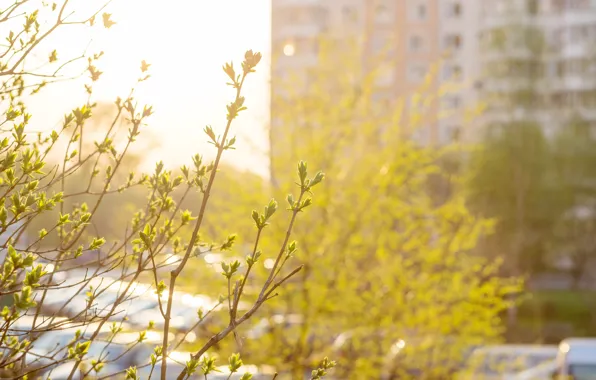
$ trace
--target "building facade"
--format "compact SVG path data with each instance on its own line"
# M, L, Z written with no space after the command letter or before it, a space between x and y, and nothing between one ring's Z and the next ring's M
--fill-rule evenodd
M423 143L446 144L460 133L462 121L457 111L476 100L476 91L473 83L478 74L478 65L474 63L478 48L478 32L481 1L475 0L272 0L272 50L274 58L272 65L271 77L272 95L278 91L278 79L290 70L311 67L317 64L317 39L323 36L330 36L336 39L355 37L361 42L365 56L374 56L384 50L389 58L384 62L379 62L379 70L383 73L379 83L379 98L383 101L390 101L400 98L405 100L418 90L432 68L438 68L433 75L434 86L428 91L439 92L442 84L448 82L460 82L462 90L446 95L426 112L430 120L417 136ZM275 128L275 110L272 106L272 128Z
M547 135L553 135L557 129L563 127L576 118L596 126L596 1L592 0L499 0L483 2L480 33L482 47L478 53L481 72L482 87L481 96L488 101L489 107L484 117L484 125L505 125L510 122L528 120L539 123Z
M489 125L504 125L510 121L530 119L540 123L548 135L575 117L596 125L596 0L272 0L272 50L271 87L272 99L282 92L280 81L289 71L316 67L319 51L318 40L325 36L338 40L354 39L362 46L362 57L373 57L384 50L387 58L375 63L382 74L378 82L378 101L392 107L399 98L404 101L406 114L412 110L411 99L432 72L432 85L423 91L436 94L435 100L424 112L426 119L412 136L424 144L441 145L457 140L472 141L479 139ZM271 104L271 139L273 144L276 130L282 128L276 121L276 108ZM479 104L487 106L480 116L469 117L468 108L476 109Z

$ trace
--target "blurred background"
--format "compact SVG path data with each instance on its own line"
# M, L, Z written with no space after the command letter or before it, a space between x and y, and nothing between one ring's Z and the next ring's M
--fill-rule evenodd
M264 58L245 93L249 109L234 126L239 148L227 157L216 184L202 238L214 241L236 232L240 242L233 252L210 253L195 262L183 285L186 292L216 296L226 285L218 263L251 253L255 233L249 212L262 207L272 195L282 203L288 193L295 191L296 162L306 159L312 171L322 169L328 178L315 192L311 209L300 215L293 237L299 244L292 260L305 268L233 338L217 347L223 353L241 351L246 362L273 365L298 378L326 354L339 362L335 375L339 379L452 378L473 350L488 349L502 365L519 352L535 355L516 372L555 357L555 345L569 337L596 337L596 0L272 0L196 2L180 1L114 1L110 8L116 24L111 31L73 38L93 38L92 46L105 48L105 82L94 93L101 102L88 128L101 128L103 119L116 111L110 99L124 91L125 77L134 80L141 58L152 64L152 79L138 89L138 96L154 105L155 117L128 165L130 170L151 170L158 159L174 170L197 152L211 154L201 130L206 123L222 129L226 103L233 95L219 66L231 59L238 63L246 49L262 50ZM93 232L115 241L145 201L146 190L132 188L98 210ZM49 130L48 120L59 120L68 107L59 108L43 93L32 102L35 126ZM261 247L264 257L273 257L285 233L286 217L279 217L268 229ZM247 302L257 296L254 291L274 263L264 258L255 279L248 282ZM217 319L187 342L189 351L219 325ZM56 85L73 96L84 91L78 82ZM186 198L184 207L198 213L199 201ZM73 175L67 181L71 193L82 183ZM71 206L85 201L83 196L66 200Z

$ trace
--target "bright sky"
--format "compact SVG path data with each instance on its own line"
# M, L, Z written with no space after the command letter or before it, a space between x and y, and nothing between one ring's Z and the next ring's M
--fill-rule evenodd
M104 73L94 89L95 100L113 101L117 96L126 97L129 89L140 75L140 63L143 59L150 63L151 79L139 87L138 98L154 106L155 114L151 117L149 128L160 148L152 150L147 155L149 167L160 158L169 165L178 165L191 162L190 158L195 152L210 156L214 148L206 143L202 128L209 123L218 131L223 129L225 121L225 105L234 98L234 89L225 85L226 77L221 68L224 62L232 60L239 68L244 52L249 49L263 52L264 58L257 71L248 81L245 92L247 109L232 127L238 139L237 150L228 152L226 162L267 176L267 145L265 127L268 122L269 91L268 87L270 38L270 0L114 0L108 9L117 24L110 29L94 28L91 51L105 50L105 55L96 66ZM85 104L82 82L61 84L44 93L32 103L33 129L49 129L55 127L69 107ZM59 58L79 54L90 36L70 28L67 33L57 36ZM90 0L77 0L88 4ZM95 5L101 0L91 0Z

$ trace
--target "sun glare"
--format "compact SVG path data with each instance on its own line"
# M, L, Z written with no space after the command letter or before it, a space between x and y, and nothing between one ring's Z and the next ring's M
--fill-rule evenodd
M94 28L88 51L106 52L96 66L104 73L93 89L94 100L112 102L117 97L125 97L141 75L140 67L143 60L151 65L147 72L152 78L136 87L135 97L138 101L152 104L155 112L144 136L150 135L153 144L159 145L159 149L150 149L151 155L146 157L147 167L152 168L155 161L163 160L173 165L184 163L194 152L209 153L209 147L203 144L202 127L208 124L216 126L218 122L225 119L225 106L233 95L225 84L226 78L220 68L224 62L232 60L239 65L245 51L249 49L262 52L265 57L269 55L269 33L270 6L267 0L244 1L240 0L220 0L213 2L186 0L173 0L166 2L154 0L115 0L107 9L115 23L110 29ZM269 70L265 59L251 83L245 89L248 111L242 117L243 128L238 133L238 138L251 141L228 156L228 161L242 168L266 167L263 155L251 151L253 146L265 147L268 97L267 75ZM52 106L52 99L40 97L34 101L46 117L37 121L36 129L48 130L56 125L45 125L47 120L59 121L66 110ZM63 84L63 93L72 95L69 106L75 107L86 100L82 82ZM58 54L80 54L70 46L82 46L72 41L89 37L73 34L67 38L58 38Z
M286 44L284 47L283 51L285 56L293 56L295 53L295 48L293 44Z

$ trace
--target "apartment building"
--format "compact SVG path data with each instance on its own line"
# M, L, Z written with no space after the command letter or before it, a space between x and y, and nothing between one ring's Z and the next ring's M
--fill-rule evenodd
M596 0L272 0L272 52L281 56L272 63L271 94L279 90L279 78L291 69L312 67L317 64L317 37L330 35L334 38L358 38L364 47L363 54L370 57L389 45L390 59L386 60L379 88L379 101L390 104L397 99L408 99L419 87L431 66L441 63L433 89L437 91L447 82L460 82L462 87L457 91L441 95L441 100L425 111L430 121L413 136L426 144L441 145L457 139L476 140L486 130L480 126L501 125L514 120L532 119L540 123L549 135L576 117L593 124L596 138ZM465 107L474 107L480 100L489 106L484 115L472 122L465 117ZM274 107L272 107L272 129L276 128Z
M476 91L473 80L478 76L477 53L480 6L481 0L272 0L272 53L275 58L272 63L271 80L272 98L282 91L278 82L287 72L301 68L314 67L317 63L317 39L322 36L330 36L336 39L355 38L363 45L362 54L367 57L373 56L388 47L389 58L379 68L383 74L379 82L378 100L387 103L389 107L399 99L407 101L420 87L431 67L439 65L431 91L438 92L442 84L449 82L460 82L462 90L444 95L425 111L428 122L415 133L415 137L425 144L445 144L460 136L463 129L462 113L465 106L476 101ZM276 109L272 105L271 114L272 131L278 128L275 115Z
M437 110L458 108L481 99L489 103L489 120L502 121L534 116L550 130L574 113L590 120L596 120L596 100L594 75L596 71L596 0L272 0L272 51L281 55L272 64L272 92L276 90L280 76L291 69L311 67L317 64L317 37L330 34L335 38L351 38L356 36L364 43L366 55L374 54L390 44L392 56L380 87L380 92L391 99L408 96L416 90L431 66L440 62L441 67L437 75L437 87L446 82L456 80L463 83L460 93L445 95ZM438 144L449 142L464 124L460 118L441 119L429 128L426 141ZM512 95L530 86L537 92L531 108ZM556 118L547 112L557 107Z
M482 48L479 52L482 82L481 96L488 100L489 108L485 114L483 124L495 126L504 125L511 121L530 120L540 123L547 135L551 135L559 128L578 118L591 124L596 139L596 0L496 0L483 2L481 16L483 20L480 30Z

